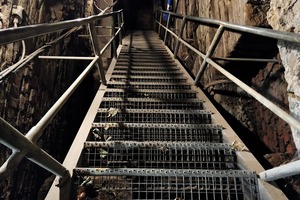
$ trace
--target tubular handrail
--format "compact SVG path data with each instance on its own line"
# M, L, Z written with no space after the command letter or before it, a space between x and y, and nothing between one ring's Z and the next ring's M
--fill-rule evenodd
M176 59L180 43L184 45L188 48L193 51L203 59L202 64L195 79L195 84L198 84L208 64L209 64L216 69L226 77L237 85L283 120L298 131L300 131L300 123L297 119L290 115L265 97L256 91L236 77L227 71L220 65L214 61L213 54L223 34L224 30L231 32L254 34L260 36L296 43L300 43L300 35L295 33L291 33L262 28L240 25L213 19L183 15L167 11L159 10L160 14L159 20L155 20L158 25L158 32L159 36L162 27L165 31L165 36L162 38L166 44L166 37L168 33L174 37L176 42L174 50L174 56ZM218 29L216 32L212 42L206 53L200 51L185 41L182 36L183 31L185 26L188 21L192 21L205 26L213 27ZM289 176L299 174L299 169L295 169L298 163L296 163L285 166L285 165L269 170L260 173L260 178L267 181L270 181ZM182 19L180 31L178 35L169 28L169 22L171 17ZM167 13L168 17L166 25L162 25L162 15ZM253 61L253 59L249 59L249 61ZM247 61L247 58L242 60ZM295 168L294 171L290 169ZM290 170L283 170L288 169Z
M298 43L300 43L300 34L293 33L289 32L286 32L270 29L258 27L249 26L245 25L240 25L232 23L214 19L199 17L184 15L168 11L160 10L158 11L165 14L168 14L173 17L183 19L185 18L188 21L199 22L200 24L207 25L222 26L227 29L233 31L237 32L248 33L266 37L281 40Z
M10 43L16 42L16 41L28 39L39 36L68 29L75 27L77 27L88 24L92 22L97 21L106 17L112 16L119 13L124 12L121 10L117 11L104 14L100 14L88 17L65 21L47 24L41 24L25 26L23 27L11 28L0 30L0 45L4 45Z
M74 27L80 27L84 25L88 26L89 34L94 52L94 56L88 57L56 56L43 56L42 59L73 59L90 60L88 65L82 73L78 77L35 126L34 125L25 136L15 129L7 122L4 119L0 118L1 126L0 142L13 150L10 156L0 168L0 181L3 181L19 164L24 157L26 157L47 170L61 177L61 182L69 178L69 174L62 164L58 162L52 157L36 146L36 142L42 135L43 130L44 130L67 101L87 75L92 69L95 64L98 68L102 82L102 84L106 84L105 75L102 64L102 60L101 57L105 50L111 45L116 48L115 42L117 38L121 41L122 32L124 24L123 14L122 10L108 13L104 13L117 2L103 10L100 14L84 18L48 24L43 24L0 30L0 46L6 44L47 34L63 30L72 29L67 32L71 33L80 29ZM112 33L112 36L109 41L105 44L104 48L100 49L97 32L94 22L106 17L111 17L114 19L115 15L119 21L112 20L112 28L117 30ZM48 43L19 62L11 67L2 74L0 71L1 76L3 76L0 81L11 72L24 66L29 61L37 56L43 51L49 48L58 41L71 34L64 34L53 41ZM18 137L18 142L14 142L13 136Z

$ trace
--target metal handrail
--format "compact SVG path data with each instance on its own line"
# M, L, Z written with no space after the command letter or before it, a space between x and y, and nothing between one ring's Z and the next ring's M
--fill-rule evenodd
M83 25L86 25L92 22L98 21L98 20L118 14L123 12L123 10L119 10L119 11L112 12L104 14L101 12L100 14L88 17L65 21L47 24L42 24L32 25L21 27L4 29L0 30L0 45L3 45L21 40L29 39L35 37L47 34L64 30L69 29L75 27L79 27Z
M166 38L168 33L175 37L175 41L174 56L176 59L180 43L183 44L202 58L204 59L195 79L195 84L198 84L208 64L212 66L237 85L258 101L265 106L275 114L286 122L292 127L299 131L300 131L300 122L295 118L287 113L265 97L234 76L217 63L212 56L223 34L224 30L231 32L254 34L255 35L281 40L296 43L300 43L300 35L294 33L284 32L263 28L240 25L213 19L183 15L167 11L159 10L160 16L156 22L158 25L158 34L160 35L161 28L165 29L164 41L166 44ZM201 25L217 28L215 35L207 52L203 53L188 43L183 38L183 31L188 21L196 22ZM269 170L260 173L260 178L267 181L270 181L289 176L299 174L298 162L294 162L286 166L282 166ZM169 22L171 17L182 20L182 24L178 35L169 29ZM169 16L165 27L162 23L162 15L165 14ZM296 169L291 172L292 168ZM285 168L289 170L281 170ZM246 61L248 59L242 59Z
M264 28L244 25L240 25L232 23L219 20L201 17L197 17L193 16L183 15L176 13L168 11L159 10L159 12L170 15L170 16L175 18L184 19L184 18L188 21L197 22L204 25L211 26L217 26L215 27L222 26L229 30L237 32L248 33L266 37L281 40L298 43L300 43L300 35L295 33L287 32Z
M74 59L91 60L85 69L64 93L48 111L40 121L34 126L30 130L25 136L15 129L7 122L4 119L0 118L1 129L0 142L13 150L10 156L0 168L0 181L3 181L19 164L24 157L25 157L39 165L45 169L61 177L61 183L68 179L70 174L64 166L42 150L35 144L41 136L43 131L48 125L74 92L79 85L95 65L98 67L101 79L103 84L106 84L106 80L101 57L108 46L114 44L112 48L116 48L114 42L117 38L121 39L124 24L123 17L123 11L121 10L115 12L105 13L113 5L103 10L100 14L89 17L50 24L42 24L23 27L0 30L0 45L40 36L43 35L85 25L87 25L90 33L90 37L95 56L87 57L55 56L42 56L41 59ZM112 28L118 30L113 33L111 38L104 47L103 49L100 49L96 28L94 22L106 17L114 17L117 16L117 23L113 20ZM14 69L24 65L27 62L37 56L41 52L50 46L63 37L58 37L60 38L45 45L46 47L22 60L18 64L21 66L13 66ZM17 136L18 140L14 140Z

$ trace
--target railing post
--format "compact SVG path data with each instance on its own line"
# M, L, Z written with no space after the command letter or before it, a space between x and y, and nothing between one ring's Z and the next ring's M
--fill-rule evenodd
M171 17L171 14L168 14L168 18L165 31L164 40L164 44L166 44L166 40L168 32L167 30L169 29L169 25Z
M118 29L120 29L119 36L119 43L122 44L123 33L122 32L122 20L121 13L123 12L121 12L117 14L118 25Z
M112 37L115 37L112 42L112 52L113 56L111 57L116 57L117 55L116 48L117 50L116 39L115 35L116 31L116 26L115 26L116 24L115 15L112 15L112 27L111 25L112 30L111 33Z
M158 11L160 12L160 17L158 31L158 35L160 36L161 27L162 21L162 15L163 17L162 11Z
M102 80L102 84L106 85L107 83L105 77L105 75L103 67L103 63L100 52L100 46L99 42L98 37L95 26L93 22L92 22L90 23L89 24L89 29L90 35L92 42L92 44L95 55L99 57L97 60L96 66L97 66L99 71L101 80Z
M195 79L195 84L199 84L198 83L204 72L208 64L206 59L211 57L213 54L219 42L224 31L224 26L220 25L217 31L209 48L206 54L202 64L197 75Z
M124 22L124 14L122 9L121 16L121 22L123 26L122 28L122 32L125 33Z
M179 44L180 46L179 39L178 39L179 37L181 40L183 33L186 22L186 17L184 17L183 20L180 30L179 34L177 39L176 42L175 48L174 51L174 58L177 58L177 54L179 50Z

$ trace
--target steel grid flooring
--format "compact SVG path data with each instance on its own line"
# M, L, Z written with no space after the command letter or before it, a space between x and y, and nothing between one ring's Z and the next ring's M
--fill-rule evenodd
M156 34L152 32L137 32L132 34L131 43L123 47L103 98L90 130L89 139L85 142L80 161L74 172L78 178L74 180L73 192L82 184L84 178L92 183L98 199L166 199L171 200L206 199L259 199L257 178L255 173L238 169L236 154L229 144L222 143L222 127L216 124L212 124L212 113L204 108L202 100L197 98L197 93L172 58L168 53Z

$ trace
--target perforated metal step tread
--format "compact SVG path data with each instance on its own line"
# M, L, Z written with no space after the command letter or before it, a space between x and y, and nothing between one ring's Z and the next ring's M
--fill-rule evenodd
M218 125L205 124L201 125L197 124L168 124L142 123L144 124L138 123L93 123L88 140L93 141L96 139L92 131L94 128L98 128L100 132L111 138L110 141L116 140L129 141L175 141L180 142L185 141L208 142L214 142L218 143L222 142L222 127Z
M160 99L152 98L127 98L125 99L121 98L105 97L101 103L99 108L108 108L129 109L163 109L168 110L166 109L177 110L191 110L193 109L198 110L202 110L203 108L203 101L202 101L195 99L191 99L171 100L165 101Z
M126 109L122 110L118 109L107 109L99 108L96 116L94 121L97 122L109 123L113 122L120 123L157 123L180 124L212 124L212 116L211 118L212 113L210 111L200 110L167 110L161 109L163 110L155 109Z
M256 175L252 172L240 170L179 170L157 169L120 169L86 168L76 168L73 173L82 176L90 176L90 179L97 188L100 196L111 197L110 199L128 199L141 200L160 199L169 200L188 199L227 200L239 200L243 199L252 200L259 199L258 187ZM79 178L78 186L81 182Z
M236 150L229 144L223 143L223 127L214 123L213 113L206 109L205 105L183 71L176 63L159 40L156 34L151 34L150 39L148 34L133 34L121 51L113 71L91 127L77 166L73 173L80 178L74 183L73 192L84 182L81 178L85 177L86 181L92 181L99 199L116 199L125 200L129 199L144 200L148 199L175 200L202 199L213 200L245 199L250 200L259 199L257 178L255 173L238 169Z
M212 143L178 142L140 142L118 141L113 142L107 141L109 142L87 142L84 144L85 148L83 157L86 162L82 167L95 167L99 168L103 167L110 168L146 168L169 169L236 169L236 156L234 150L229 146L231 145L216 143L212 144ZM100 140L110 139L109 137L95 131L93 133L98 135Z

